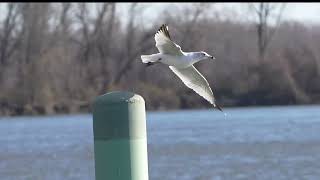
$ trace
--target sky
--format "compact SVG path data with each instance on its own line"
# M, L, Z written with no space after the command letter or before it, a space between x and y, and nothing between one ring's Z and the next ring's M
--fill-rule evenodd
M294 20L306 23L320 23L320 3L286 3L286 7L284 12L283 13L283 19L286 20ZM192 4L190 3L138 3L148 8L143 12L147 15L143 16L148 20L155 20L155 17L168 5L175 6L179 6L188 4ZM245 7L244 9L246 3L215 3L214 7L217 9L221 10L232 9L240 13L245 13ZM124 10L128 7L129 3L119 3L120 9ZM122 15L123 19L127 17Z
M283 20L294 20L306 23L320 23L320 3L286 3L286 8L283 14ZM142 6L146 7L144 12L141 16L143 17L143 21L147 22L156 20L155 18L163 9L169 5L172 6L181 7L181 6L190 4L192 3L138 3ZM245 7L244 9L246 3L215 3L214 8L217 9L222 10L222 12L227 12L224 10L232 9L240 13L245 13ZM128 17L126 13L130 3L118 3L119 11L123 12L121 18L125 21ZM6 3L0 3L0 20L5 16L5 7ZM243 18L247 16L240 16L237 18Z
M287 19L292 19L300 21L308 21L314 23L320 23L320 3L288 3L286 12L285 14Z

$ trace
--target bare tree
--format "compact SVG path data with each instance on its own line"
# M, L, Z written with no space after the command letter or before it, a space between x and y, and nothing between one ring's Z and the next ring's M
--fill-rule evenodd
M207 3L201 3L193 5L190 9L188 8L184 9L183 15L184 17L186 13L190 17L186 18L184 19L186 19L184 23L185 25L183 28L184 30L182 34L184 35L182 40L181 43L182 44L186 44L186 43L190 44L195 44L191 42L194 42L195 38L190 38L192 37L191 34L194 34L195 31L200 29L197 29L197 23L201 17L201 15L205 14L210 8L211 6L211 4ZM201 33L200 32L197 36L197 39L199 39L199 34L201 35Z
M21 52L19 56L20 61L19 63L20 81L24 96L25 97L24 101L29 101L32 105L35 101L37 91L40 90L37 85L41 86L41 83L37 82L38 75L37 74L37 65L40 61L41 57L43 53L47 48L47 36L49 28L48 20L49 18L50 3L39 3L41 4L33 3L23 3L19 5L19 10L21 15L22 34L20 48L21 46Z
M81 72L81 77L85 77L88 83L92 83L92 86L97 85L98 93L102 89L106 87L110 80L108 66L109 66L108 61L110 57L111 50L113 43L110 43L113 33L113 29L116 19L115 13L116 13L116 3L104 3L95 5L96 11L95 17L90 17L89 11L88 4L84 3L78 4L78 12L75 14L80 23L80 28L82 36L76 40L79 46L79 54L78 56L80 60L82 70ZM101 77L106 77L96 83L96 79L101 79Z
M130 16L128 23L126 27L125 40L124 38L125 52L126 53L120 52L120 57L119 57L121 60L119 72L118 70L110 83L111 85L120 83L121 78L124 77L125 73L130 69L132 65L140 54L150 48L149 43L148 45L147 40L153 36L154 32L151 31L147 32L140 37L138 37L137 32L137 27L135 26L138 10L137 3L132 3L129 10L129 18ZM141 13L141 8L140 11Z
M263 60L265 56L267 48L271 41L280 23L281 17L286 4L282 3L278 9L278 6L280 5L268 3L260 3L257 5L253 4L249 4L249 8L254 12L257 18L257 22L256 27L258 42L257 40L258 48L258 52L260 60ZM276 17L275 22L275 27L271 28L270 26L270 22L275 14Z
M170 25L171 24L176 26L172 26L179 31L182 33L177 34L176 38L183 47L186 50L190 49L194 49L195 41L199 41L199 39L201 39L203 35L203 34L199 32L201 31L201 27L199 27L199 22L201 22L212 12L208 11L212 8L212 3L194 3L191 5L185 5L181 6L177 9L169 9L171 10L166 9L163 13L164 15L164 20L163 21Z
M82 34L81 39L79 42L80 48L81 46L79 60L80 58L81 62L88 62L89 60L89 54L91 46L90 43L90 37L88 17L88 11L87 4L85 3L81 3L77 5L79 10L76 16L80 22L81 26L81 30Z
M14 32L17 27L17 18L19 14L17 4L13 3L8 3L7 6L7 13L3 24L2 31L0 34L0 66L6 66L8 63L8 61L14 50L16 50L16 45L17 40L14 36Z

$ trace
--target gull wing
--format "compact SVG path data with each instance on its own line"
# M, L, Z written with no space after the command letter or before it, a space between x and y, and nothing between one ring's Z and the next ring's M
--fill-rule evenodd
M155 35L154 37L156 42L156 46L158 49L160 53L165 54L175 55L182 56L183 54L181 50L181 47L173 42L168 31L168 26L164 24L159 28L159 29Z
M182 80L185 85L193 90L216 107L218 109L221 111L222 111L220 107L215 103L215 99L212 91L207 81L199 71L192 65L186 68L178 68L171 66L168 67Z

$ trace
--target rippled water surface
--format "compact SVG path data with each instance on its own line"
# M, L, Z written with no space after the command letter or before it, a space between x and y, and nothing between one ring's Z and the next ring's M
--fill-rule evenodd
M320 106L292 106L280 107L276 106L261 108L225 108L226 116L215 110L175 111L167 112L147 112L149 173L150 180L185 180L256 179L266 180L273 179L287 179L292 180L297 179L319 180L320 174ZM94 180L94 166L92 116L88 115L48 116L40 117L0 117L0 180Z

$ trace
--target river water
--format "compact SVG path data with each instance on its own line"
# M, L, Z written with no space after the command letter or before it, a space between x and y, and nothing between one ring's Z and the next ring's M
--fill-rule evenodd
M241 179L266 180L275 179L280 180L285 179L292 180L299 179L316 180L320 179L320 106L275 106L271 107L235 108L224 108L227 115L215 110L198 110L147 112L149 175L149 180L226 180ZM94 163L92 117L90 113L82 115L67 115L28 117L0 117L0 180L94 180Z

